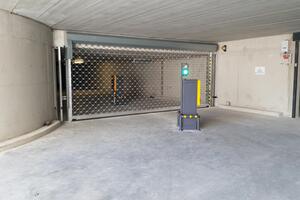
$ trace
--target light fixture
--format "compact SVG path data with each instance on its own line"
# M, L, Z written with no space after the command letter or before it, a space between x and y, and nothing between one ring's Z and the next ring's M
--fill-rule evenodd
M80 58L76 58L73 60L73 64L83 64L84 63L84 59Z
M182 64L181 70L181 74L183 77L187 77L189 74L189 65L187 64Z
M221 45L221 49L223 52L227 52L227 45L223 45L222 47Z

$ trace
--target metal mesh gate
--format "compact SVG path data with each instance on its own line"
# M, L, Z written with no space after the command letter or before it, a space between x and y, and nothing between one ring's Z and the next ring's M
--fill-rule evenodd
M204 53L191 51L185 51L154 49L133 48L106 46L96 44L74 43L73 48L72 71L72 109L73 119L81 119L135 113L177 109L179 105L181 72L181 64L185 63L189 64L190 70L189 78L201 79L201 94L202 104L210 103L207 94L207 85L209 76L209 62L210 57L208 53Z

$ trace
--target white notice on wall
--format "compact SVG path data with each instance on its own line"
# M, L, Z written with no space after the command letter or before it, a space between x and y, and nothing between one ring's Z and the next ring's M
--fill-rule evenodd
M281 51L282 53L286 53L289 52L289 41L287 40L283 41L282 40L281 47Z
M256 66L255 69L255 74L258 75L265 75L266 72L265 67L266 66Z

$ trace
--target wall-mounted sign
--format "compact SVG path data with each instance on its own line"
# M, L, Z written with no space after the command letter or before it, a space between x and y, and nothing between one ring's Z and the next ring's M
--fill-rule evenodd
M285 40L281 42L281 52L284 53L288 53L289 51L289 41L287 40Z
M266 71L265 66L256 66L255 69L255 74L258 75L265 75Z

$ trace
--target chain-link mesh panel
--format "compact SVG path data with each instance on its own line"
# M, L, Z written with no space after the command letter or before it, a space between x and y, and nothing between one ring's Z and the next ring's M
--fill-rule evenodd
M213 70L213 55L214 54L210 53L207 61L208 61L207 65L206 80L206 101L209 105L213 105L214 102L213 97L214 88L213 87L213 78L214 74Z
M189 65L190 73L188 78L201 80L202 85L201 87L202 91L201 95L202 103L206 105L206 84L208 57L207 53L184 51L132 48L103 46L96 44L74 43L73 48L72 71L72 106L73 118L81 118L98 117L129 113L134 113L178 108L179 104L180 96L181 64L186 63Z

